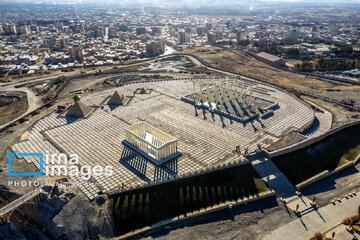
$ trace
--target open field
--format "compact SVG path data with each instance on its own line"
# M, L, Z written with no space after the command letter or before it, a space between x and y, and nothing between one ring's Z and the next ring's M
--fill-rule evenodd
M276 83L283 84L291 88L306 91L313 95L320 95L334 99L338 101L346 101L350 99L354 100L356 106L360 106L360 96L358 93L360 86L351 86L347 84L340 83L333 81L327 81L320 78L287 72L273 67L256 59L247 53L236 49L225 49L218 47L201 47L185 50L184 53L196 55L204 60L213 66L253 77L259 78L271 83Z
M0 91L0 126L20 116L27 111L28 105L26 93L22 92L11 92L5 91L7 92Z

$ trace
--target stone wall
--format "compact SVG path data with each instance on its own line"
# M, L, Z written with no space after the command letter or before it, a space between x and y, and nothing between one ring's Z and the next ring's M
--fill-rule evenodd
M322 140L327 137L344 129L360 124L360 121L357 121L350 123L334 128L330 130L326 133L320 136L304 140L304 141L292 145L275 151L269 152L265 151L268 156L272 158L275 157L283 155L309 146Z

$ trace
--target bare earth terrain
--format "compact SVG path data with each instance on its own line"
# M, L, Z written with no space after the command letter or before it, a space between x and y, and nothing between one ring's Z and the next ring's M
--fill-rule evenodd
M196 55L212 65L216 67L253 77L261 79L268 82L284 85L291 89L305 91L312 95L316 96L320 95L341 101L347 101L351 99L355 101L355 106L360 106L360 96L358 93L360 86L353 86L334 81L326 80L316 77L297 74L275 68L256 59L247 53L237 49L225 49L218 47L200 47L197 48L185 50L184 53Z
M8 92L0 91L0 126L22 115L22 114L26 112L28 105L27 100L26 93L22 92Z

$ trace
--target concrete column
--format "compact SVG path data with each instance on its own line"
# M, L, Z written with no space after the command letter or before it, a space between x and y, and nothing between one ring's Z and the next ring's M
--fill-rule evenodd
M224 99L225 99L224 93L224 89L223 82L221 82L221 98Z
M210 101L210 94L209 83L207 83L207 90L206 88L207 96L207 100Z

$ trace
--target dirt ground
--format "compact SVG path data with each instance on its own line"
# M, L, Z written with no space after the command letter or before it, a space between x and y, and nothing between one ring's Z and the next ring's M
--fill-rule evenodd
M256 59L249 54L239 49L225 49L218 47L200 47L186 50L183 53L196 55L212 65L213 66L263 80L271 83L275 83L288 86L290 88L297 90L305 91L314 96L322 96L331 98L337 101L346 101L353 100L355 101L354 105L360 107L360 93L359 95L360 86L355 86L311 76L306 76L301 74L293 73L278 69Z
M242 206L208 215L187 220L183 222L163 227L139 237L145 239L177 239L227 239L252 240L261 239L273 230L286 224L296 218L293 214L287 211L283 204L278 202L275 198L266 198L268 199L261 200Z
M360 190L360 162L358 164L327 178L311 185L301 190L309 199L313 199L313 197L316 197L316 202L319 206L323 206L329 204L331 200L336 200L337 198L341 198L345 197L345 195L350 193L354 191L357 192Z
M308 96L301 96L302 99L308 100L318 105L331 112L333 116L333 123L332 127L337 127L345 124L346 123L352 122L360 119L360 114L359 112L355 112L343 107L342 106L327 102L320 99Z
M26 93L22 92L8 92L0 91L0 126L20 116L27 111L28 105Z
M272 231L296 219L292 212L289 212L282 203L273 199L267 199L251 203L247 205L204 216L163 227L137 237L144 239L220 239L259 240ZM360 164L354 166L302 189L302 193L310 199L316 198L317 205L321 207L329 204L332 199L342 198L351 192L360 190Z
M267 150L271 152L277 150L275 149L280 149L284 147L292 145L296 143L298 143L306 139L305 137L298 133L294 131L291 131L281 139L270 145L267 149Z

